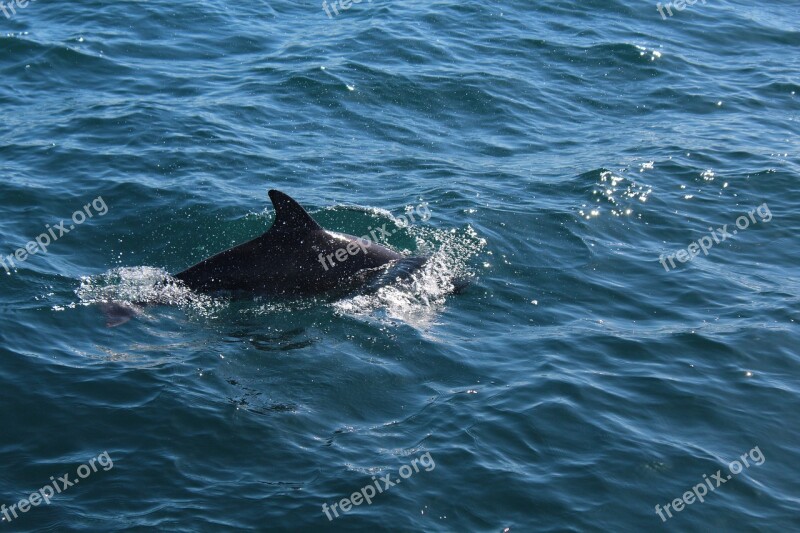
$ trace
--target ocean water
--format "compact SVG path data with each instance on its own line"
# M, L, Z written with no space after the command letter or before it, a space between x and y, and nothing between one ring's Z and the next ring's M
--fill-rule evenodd
M357 3L164 1L62 2L38 0L0 12L0 256L0 387L2 398L0 501L2 531L707 531L790 531L800 529L799 235L800 231L800 3L785 1L703 0L667 11L646 0L435 2L368 0ZM398 251L432 256L423 272L373 293L293 301L200 295L159 285L169 274L266 231L275 216L266 193L274 187L295 197L324 227L360 236L385 223L395 233L384 242ZM99 304L106 301L146 303L131 321L109 329ZM401 216L423 206L432 216L403 227ZM451 290L459 275L472 278L465 291Z

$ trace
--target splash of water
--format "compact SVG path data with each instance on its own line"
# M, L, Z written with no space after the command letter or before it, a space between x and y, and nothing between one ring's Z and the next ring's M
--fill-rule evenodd
M404 279L398 279L370 294L362 294L343 299L331 304L338 313L367 321L388 322L400 321L419 330L427 330L432 326L447 297L474 276L469 264L471 259L485 248L487 242L469 225L464 232L417 228L410 229L414 234L419 250L430 251L430 257L423 267Z
M161 305L172 305L207 316L225 306L225 300L216 299L206 295L196 293L179 283L164 269L144 266L115 268L101 275L81 277L80 285L75 292L82 305L115 303L125 306Z

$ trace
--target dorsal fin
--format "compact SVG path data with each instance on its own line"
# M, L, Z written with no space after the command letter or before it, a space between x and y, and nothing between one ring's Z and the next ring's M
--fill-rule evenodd
M276 212L275 220L271 229L282 231L300 231L309 232L323 229L296 201L284 193L274 189L268 193Z

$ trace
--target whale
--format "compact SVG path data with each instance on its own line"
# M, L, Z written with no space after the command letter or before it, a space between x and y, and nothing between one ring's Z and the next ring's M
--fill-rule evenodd
M192 290L201 293L244 293L269 296L302 297L349 292L362 288L374 287L386 281L406 277L425 264L426 257L403 255L387 247L367 239L328 230L319 225L298 202L283 192L273 189L267 192L275 211L275 218L270 228L260 236L221 252L172 276Z

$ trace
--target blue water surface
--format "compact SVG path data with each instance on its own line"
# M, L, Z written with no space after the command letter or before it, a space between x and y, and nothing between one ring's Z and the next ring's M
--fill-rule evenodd
M37 0L0 11L0 251L1 529L5 531L705 531L800 531L800 450L799 216L800 193L800 3L787 1L701 0L680 9L640 0L566 2L555 0L297 2L101 1L61 2ZM275 217L266 193L274 187L291 195L328 229L361 236L384 224L394 233L383 243L401 252L432 257L417 275L368 294L294 300L199 295L165 283L170 274L267 230ZM142 304L132 321L109 329L100 303ZM403 225L401 215L429 208L430 218ZM460 293L452 285L465 276L472 282Z

